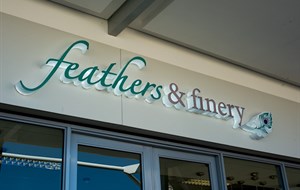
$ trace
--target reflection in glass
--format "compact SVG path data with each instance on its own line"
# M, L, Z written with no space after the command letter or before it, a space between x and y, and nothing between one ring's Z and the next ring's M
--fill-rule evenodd
M160 164L161 186L161 190L183 190L181 189L188 190L211 190L210 182L209 169L208 165L204 164L185 161L169 159L164 158L160 158Z
M292 190L300 190L300 169L292 168L286 168L287 177L288 179L289 189Z
M279 176L281 176L279 172L279 167L274 165L261 163L250 161L243 160L230 158L224 158L225 169L227 182L227 189L230 190L277 190L282 189L282 181Z
M22 189L39 190L41 189L46 190L61 190L62 166L63 144L63 132L62 130L36 126L27 124L23 124L15 122L0 120L0 190L18 190Z
M113 190L139 190L142 188L141 179L141 168L140 155L132 153L117 151L79 145L78 148L78 156L77 187L78 190L94 189Z

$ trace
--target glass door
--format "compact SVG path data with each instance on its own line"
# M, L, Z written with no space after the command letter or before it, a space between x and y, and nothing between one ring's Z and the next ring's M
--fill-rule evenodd
M218 186L216 160L214 156L192 153L187 153L183 151L175 151L168 149L163 149L124 142L76 134L72 134L70 160L70 182L69 189L76 190L89 190L93 189L110 190L201 190L215 190L222 189Z
M144 173L142 165L144 165L145 155L143 146L99 138L73 134L71 142L71 152L70 183L70 189L75 190L89 190L93 189L114 190L140 190L144 189L145 185L143 181L144 177Z
M154 154L156 158L155 170L160 171L160 175L155 176L156 181L157 181L155 189L166 190L215 190L220 189L218 184L217 177L216 158L212 156L197 154L185 153L181 152L162 149L154 149Z

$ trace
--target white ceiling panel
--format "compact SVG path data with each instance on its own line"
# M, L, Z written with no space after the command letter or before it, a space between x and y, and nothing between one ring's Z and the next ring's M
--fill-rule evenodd
M238 0L224 1L212 0L208 1L198 0L175 0L149 22L138 25L138 19L129 26L141 31L158 37L225 60L227 61L287 82L300 86L300 1L294 0L282 1L284 0L269 0L263 1L259 0L243 1Z
M74 9L90 14L104 19L108 19L126 0L50 0L55 2Z
M139 10L135 10L135 16L129 27L157 37L189 48L199 52L204 53L262 74L288 83L300 87L300 0L252 0L247 1L233 0L229 1L209 0L153 0L154 2L150 7ZM53 1L78 10L109 20L112 16L122 12L129 3L149 0L88 0L84 1L80 0L51 0ZM130 16L130 8L124 11ZM128 24L119 22L119 25L126 25Z

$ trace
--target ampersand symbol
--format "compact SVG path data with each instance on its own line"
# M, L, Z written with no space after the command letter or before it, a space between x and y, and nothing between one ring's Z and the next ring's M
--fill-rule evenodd
M179 90L177 85L175 83L171 83L169 86L170 92L168 95L168 99L171 103L176 105L176 104L180 103L184 108L185 106L185 105L183 101L182 102L182 97L186 94L177 90Z

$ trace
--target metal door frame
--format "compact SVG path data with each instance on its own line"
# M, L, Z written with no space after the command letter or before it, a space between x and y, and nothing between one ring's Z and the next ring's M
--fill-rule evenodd
M219 188L218 175L217 164L217 160L216 156L203 154L187 152L183 152L179 150L171 150L167 148L159 148L137 144L129 142L124 142L117 139L110 139L101 137L97 137L89 134L81 134L74 132L71 134L70 149L70 160L69 165L70 171L69 175L70 181L69 186L71 190L77 190L77 167L78 145L82 145L102 148L125 152L136 153L141 155L142 181L142 190L161 190L160 181L160 172L159 159L160 157L180 160L190 162L188 161L206 164L209 166L209 170L211 182L211 189L216 190L221 189Z
M198 163L203 164L207 164L209 168L209 173L211 185L211 190L216 190L220 189L219 187L217 167L217 158L211 155L200 154L192 153L188 153L180 151L164 149L160 148L155 148L153 149L154 161L155 159L154 166L154 170L156 171L160 171L160 169L159 158L163 158L172 159L190 162ZM161 186L160 175L155 174L157 175L154 175L155 185L155 190L161 190Z
M140 154L141 158L142 178L141 177L142 183L142 190L152 190L152 185L148 179L152 177L149 172L145 172L151 168L149 160L150 156L149 154L150 152L148 148L144 146L131 143L108 139L96 137L88 135L83 134L71 133L70 162L70 190L77 190L77 163L78 149L78 145L90 146L92 147L108 149L113 150L125 152Z

